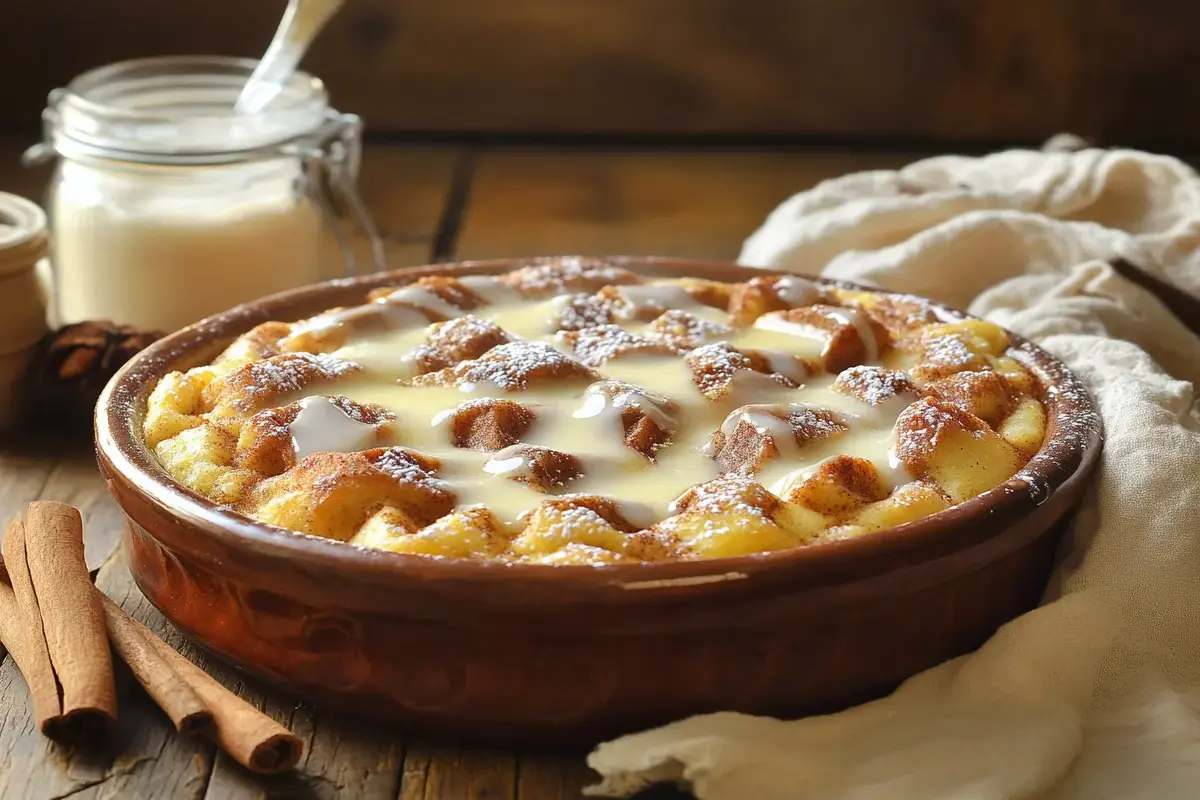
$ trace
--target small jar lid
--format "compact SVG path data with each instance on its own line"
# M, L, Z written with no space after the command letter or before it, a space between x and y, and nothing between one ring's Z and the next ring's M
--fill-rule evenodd
M48 244L47 220L44 212L38 205L21 197L0 192L0 275L31 269L46 255Z

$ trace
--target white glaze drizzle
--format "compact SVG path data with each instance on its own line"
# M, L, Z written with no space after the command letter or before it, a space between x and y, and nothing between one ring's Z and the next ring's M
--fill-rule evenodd
M532 478L531 466L528 457L524 451L525 445L518 443L492 453L482 467L483 471L491 475L502 476L508 478Z
M815 283L795 276L782 276L774 283L774 290L777 296L792 307L806 306L818 302L821 296L820 290Z
M831 314L842 323L854 327L864 348L864 362L869 363L877 362L879 355L879 348L874 331L867 316L859 309L838 307L832 310Z
M641 312L656 311L660 313L669 309L690 309L698 304L691 295L678 285L670 284L644 284L618 287L617 291L630 305L616 309L619 319L630 319Z
M518 292L496 276L484 275L463 276L458 279L461 284L479 296L486 302L493 305L511 303L515 304L521 302L521 297Z
M612 359L597 370L606 378L640 388L607 399L594 384L587 388L551 383L512 393L488 382L460 386L412 387L382 373L369 371L338 386L337 392L360 402L374 402L396 411L407 421L403 443L440 460L439 475L457 494L460 508L483 503L508 525L547 497L524 484L506 479L527 468L527 459L516 452L485 453L454 447L445 427L466 396L511 399L536 409L537 423L522 436L522 445L546 447L575 455L583 464L583 475L571 483L579 494L600 494L631 510L630 520L645 526L666 516L671 501L692 486L717 476L720 466L699 452L732 410L747 404L788 407L793 404L829 408L857 418L856 426L839 438L805 444L788 458L771 459L757 476L765 486L775 485L786 474L841 452L866 458L886 468L887 437L895 418L890 407L879 415L866 415L859 400L831 391L832 375L806 375L803 388L784 386L765 374L746 369L735 372L731 392L714 401L701 395L684 360L675 355ZM789 351L805 358L818 358L825 333L787 325L772 333L770 314L754 325L727 336L733 346L761 352L779 373L796 381L799 371L784 372ZM472 315L495 322L513 336L554 345L553 330L563 296L545 300L507 299L471 310ZM672 443L658 451L653 464L623 443L620 410L635 405L674 435ZM415 328L353 341L340 352L361 363L372 361L370 354L397 359L425 340L430 325L423 319ZM485 281L470 288L488 299L507 297L508 288ZM724 311L694 305L688 312L715 322L729 321ZM782 434L786 422L751 418L760 425L773 426L785 448L795 436ZM678 296L678 285L663 290L660 285L638 296ZM641 333L645 322L622 322L624 329ZM669 398L679 409L665 407L658 398Z
M410 285L399 289L386 296L383 300L394 302L402 301L434 311L448 319L452 319L464 315L466 312L444 300L425 286Z
M376 427L357 421L350 417L332 401L322 396L308 396L299 401L300 410L289 427L289 431L297 461L315 452L355 452L371 448L377 441Z

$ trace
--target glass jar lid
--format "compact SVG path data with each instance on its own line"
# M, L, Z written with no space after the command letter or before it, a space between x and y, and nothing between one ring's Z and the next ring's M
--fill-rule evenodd
M37 160L56 152L68 158L108 158L142 163L195 164L234 162L278 155L280 146L315 134L331 121L327 93L322 81L300 71L293 74L269 108L254 114L235 114L233 105L257 64L254 60L216 56L172 56L120 62L86 72L50 94L44 119L45 139L38 152L27 153L27 160Z

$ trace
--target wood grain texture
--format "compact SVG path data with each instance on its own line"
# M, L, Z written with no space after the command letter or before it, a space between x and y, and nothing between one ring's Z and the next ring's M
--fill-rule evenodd
M583 797L583 788L599 782L599 776L586 766L586 752L565 752L561 753L522 753L518 763L517 798L568 798Z
M1200 55L1200 8L1188 2L1158 2L1150 8L1134 0L920 0L898 3L887 0L750 0L531 0L432 2L424 0L356 0L345 8L317 43L305 64L325 79L339 108L364 115L374 130L660 134L781 134L969 140L1040 140L1063 129L1118 142L1148 145L1200 141L1200 115L1194 104L1200 84L1191 67ZM162 3L157 0L9 0L5 27L13 34L0 53L3 74L22 76L5 87L8 102L0 106L0 126L36 126L47 91L88 68L126 58L169 53L225 53L257 57L266 47L285 2Z
M436 233L447 203L455 170L462 153L457 147L392 147L381 145L367 147L364 153L359 183L362 196L373 215L386 243L386 252L389 269L429 263ZM356 244L356 254L365 257L368 253L361 238Z
M514 754L485 750L470 750L418 742L410 745L406 756L399 796L399 800L438 800L442 798L475 798L491 800L514 800L517 796L517 760Z
M647 254L734 260L742 243L776 205L794 193L851 170L894 168L917 158L900 154L857 154L850 152L605 151L585 152L512 149L487 152L478 155L454 258L464 259L559 254Z

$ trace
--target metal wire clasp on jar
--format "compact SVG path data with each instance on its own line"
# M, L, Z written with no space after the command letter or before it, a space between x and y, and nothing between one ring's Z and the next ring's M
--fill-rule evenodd
M25 154L27 164L59 156L46 205L50 214L56 315L60 323L102 318L146 328L172 330L241 303L293 287L359 271L352 242L355 227L369 243L372 271L386 268L382 241L356 188L361 150L362 120L330 109L324 84L305 73L295 73L272 104L260 113L239 115L232 108L256 61L221 57L166 57L122 62L87 72L51 94L43 116L45 139ZM341 269L329 270L330 255L340 251Z

